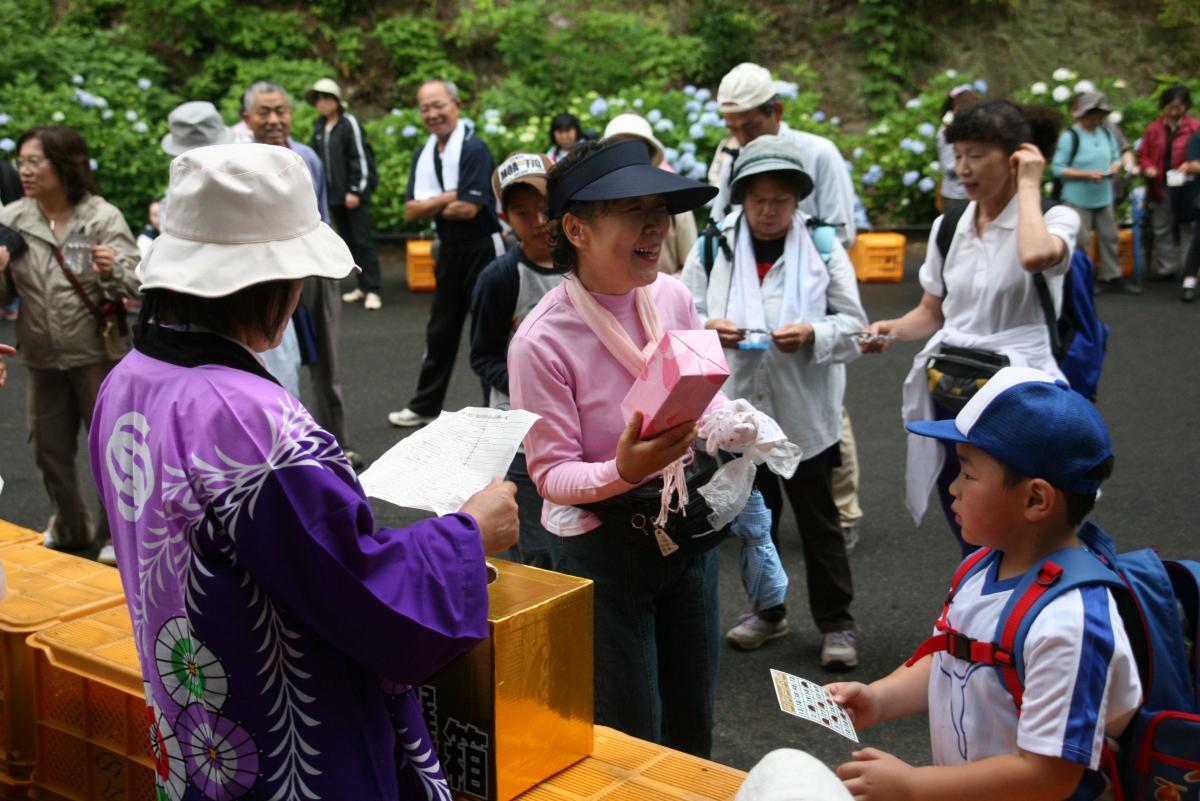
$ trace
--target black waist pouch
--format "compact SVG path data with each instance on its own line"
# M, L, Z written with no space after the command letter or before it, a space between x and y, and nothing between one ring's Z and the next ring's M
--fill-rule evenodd
M665 526L660 530L653 524L660 511L663 482L661 477L618 496L578 506L599 518L605 529L637 542L641 547L651 548L666 557L677 551L686 556L702 553L718 545L730 532L729 526L716 530L707 522L712 510L698 490L712 478L718 467L718 461L702 452L694 452L692 461L685 469L688 498L686 513L671 511Z
M1002 368L1010 365L1009 357L985 350L947 346L943 346L929 358L926 368L929 389L934 401L956 415L976 392Z

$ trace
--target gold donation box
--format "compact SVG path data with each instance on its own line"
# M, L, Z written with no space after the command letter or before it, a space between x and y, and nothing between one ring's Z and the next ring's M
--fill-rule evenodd
M424 713L451 790L460 798L507 801L591 754L593 747L593 590L592 581L496 559L488 564L496 573L489 586L489 639L429 679L420 690Z

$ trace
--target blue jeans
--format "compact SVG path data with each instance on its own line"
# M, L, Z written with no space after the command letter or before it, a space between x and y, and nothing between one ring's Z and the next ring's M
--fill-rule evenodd
M616 728L630 735L705 758L710 757L719 654L718 561L716 549L691 557L677 552L668 557L619 533L602 527L582 535L561 538L560 571L594 580L595 723Z
M517 486L516 496L520 529L518 542L509 549L497 555L501 558L548 570L556 570L561 538L549 532L542 526L541 517L543 502L528 472L525 452L517 452L505 478Z

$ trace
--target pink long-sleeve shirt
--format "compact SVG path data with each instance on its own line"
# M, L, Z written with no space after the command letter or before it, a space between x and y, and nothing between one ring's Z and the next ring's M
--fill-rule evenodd
M619 407L634 380L577 313L561 284L547 293L522 324L509 345L508 366L512 407L525 409L541 416L524 439L529 472L545 502L541 519L547 530L563 537L582 534L599 526L599 519L573 505L614 497L637 486L621 479L616 466L616 444L627 423ZM649 289L657 307L664 331L703 329L688 290L675 278L660 276ZM637 314L634 292L623 295L592 295L613 314L637 346L643 347L648 340ZM705 412L723 404L725 397L718 393Z

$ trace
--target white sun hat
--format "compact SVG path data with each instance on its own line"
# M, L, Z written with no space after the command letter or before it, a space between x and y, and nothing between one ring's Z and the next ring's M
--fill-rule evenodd
M606 127L602 139L637 137L648 143L654 151L651 157L651 163L657 166L662 162L665 156L665 150L662 144L654 135L649 121L640 115L632 112L627 112L618 115L611 120Z
M261 282L316 277L342 278L357 269L345 241L320 219L311 174L302 157L287 147L259 144L227 144L192 149L171 162L169 190L170 210L163 229L136 270L143 289L166 289L206 298L222 297Z

